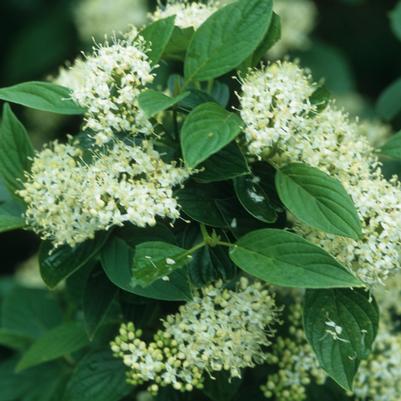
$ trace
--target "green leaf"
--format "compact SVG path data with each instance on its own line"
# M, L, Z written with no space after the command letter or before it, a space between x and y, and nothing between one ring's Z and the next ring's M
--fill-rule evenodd
M24 172L30 169L31 162L30 158L34 157L34 151L30 140L24 127L14 114L8 104L4 104L2 118L0 125L0 174L8 190L12 193L21 188L24 180Z
M84 110L71 99L71 90L67 88L51 83L35 81L18 84L13 86L0 89L0 99L5 101L22 105L31 108L44 111L67 115L76 115L83 114Z
M71 353L75 352L88 345L89 341L84 328L81 323L75 322L68 322L54 328L47 332L36 341L32 345L23 355L17 366L16 371L19 372L26 369L58 358Z
M385 89L380 96L377 102L376 107L377 112L383 119L388 121L393 119L400 113L401 109L401 79L398 79Z
M148 90L141 93L138 97L139 106L145 113L148 118L152 117L160 112L172 107L181 101L190 94L186 92L176 97L172 98L163 94L164 93L153 90Z
M272 17L272 0L240 0L219 10L206 20L198 29L193 36L188 48L184 68L186 82L197 80L209 80L224 75L235 68L256 50L268 31Z
M192 88L189 88L188 90L190 94L184 99L179 104L179 108L184 111L186 112L190 112L191 111L202 104L210 102L214 102L215 100L211 95L201 90L196 89Z
M33 369L29 369L17 374L15 372L16 361L14 358L5 360L0 363L0 401L60 401L60 389L65 379L65 372L60 364L52 363L45 364L41 366L37 366Z
M387 142L380 148L380 153L393 159L400 160L401 160L401 131L400 131L389 138Z
M226 108L229 102L230 98L230 88L225 84L216 80L216 81L213 82L212 90L211 88L210 94L215 101L223 107Z
M379 314L378 307L368 291L360 290L336 289L334 290L308 290L305 297L304 316L305 333L308 340L317 356L320 366L341 386L347 390L351 391L354 377L361 361L369 356L378 330ZM340 327L336 332L336 326Z
M401 40L401 2L399 1L389 14L390 22L391 27L393 32L398 39Z
M102 324L111 307L113 301L118 290L118 288L112 284L102 271L95 270L89 277L87 281L83 297L83 311L86 331L90 339L93 339L97 331Z
M1 326L4 330L12 332L31 339L37 338L44 334L47 330L60 324L62 320L62 314L59 306L51 293L43 290L15 287L4 299L1 310Z
M317 107L317 111L320 112L324 110L327 106L328 105L332 98L331 94L327 88L323 85L316 89L312 94L310 98L310 102Z
M361 236L361 225L358 214L351 197L347 193L339 181L329 176L318 169L299 163L294 163L283 167L277 171L276 178L276 187L281 200L291 213L304 223L326 232L352 238L356 240Z
M51 242L43 242L40 248L39 253L40 272L43 280L49 288L55 288L60 282L68 277L94 259L100 251L107 239L109 233L99 232L93 240L89 240L72 248L70 246L66 245L54 249Z
M164 242L156 241L146 242L136 245L132 274L132 282L134 286L146 287L159 279L165 278L168 282L168 277L173 271L183 267L191 261L191 256L188 251L179 247Z
M152 23L145 27L143 31L142 30L141 35L150 45L150 50L148 54L149 57L152 62L152 65L156 65L159 61L173 33L174 27L175 15L167 18L156 21Z
M246 272L274 285L297 288L327 288L360 287L364 284L331 256L318 246L308 242L298 235L280 229L261 229L247 234L239 240L230 252L230 256L234 263Z
M132 387L127 384L124 365L117 359L113 357L111 351L107 350L102 350L87 355L79 361L66 388L64 401L119 401L130 393Z
M246 72L248 68L256 67L261 60L265 57L269 49L273 47L273 45L277 43L281 37L281 19L277 14L273 12L271 22L268 31L260 44L253 54L248 57L241 65L239 69L241 71Z
M194 33L195 32L193 27L184 28L180 28L175 26L169 42L166 47L162 58L175 60L184 61L185 57L186 51Z
M199 166L200 172L193 177L198 181L205 183L223 181L249 174L250 170L246 159L238 146L235 142L231 142L231 143L209 158Z
M7 210L3 209L0 205L0 233L11 231L17 229L22 228L25 226L25 222L21 215L20 216L16 216L7 212Z
M259 184L259 180L257 177L248 175L234 179L234 187L237 197L244 208L254 217L262 222L271 223L275 222L277 219L277 214L275 209L272 205L268 196Z
M169 281L158 280L145 288L139 287L135 287L132 282L132 270L134 255L134 251L126 242L121 239L115 237L110 239L102 251L101 258L102 267L110 280L118 287L128 292L141 296L154 299L169 301L185 301L190 300L192 295L190 290L189 283L184 270L180 269L172 273L169 277Z
M236 114L229 112L219 105L215 103L210 102L201 105L195 108L187 117L183 125L181 132L181 143L184 160L189 167L194 167L206 159L220 150L234 139L240 133L242 121Z
M178 191L177 193L178 201L185 213L194 220L207 225L223 228L227 227L227 223L221 211L220 206L221 201L230 198L224 193L222 193L217 185L210 184L196 185L191 183L187 183L184 189Z
M0 329L0 345L4 347L10 348L19 351L17 350L22 350L28 346L30 344L31 340L26 336L16 332L7 329L1 328Z

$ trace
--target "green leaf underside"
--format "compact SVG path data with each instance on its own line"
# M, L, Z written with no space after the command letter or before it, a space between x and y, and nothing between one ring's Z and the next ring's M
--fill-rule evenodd
M262 222L271 223L275 222L277 219L277 214L274 208L271 204L268 196L260 185L255 181L255 177L249 176L245 176L234 179L234 187L237 197L244 208L254 217Z
M153 90L148 90L141 93L138 98L139 105L146 115L149 118L154 116L158 113L172 107L181 101L190 94L186 92L176 97L172 98L163 94L164 93Z
M387 142L381 147L380 152L384 155L397 160L401 160L401 132L398 132L389 138Z
M159 61L165 49L168 44L173 33L174 27L175 15L167 18L156 21L147 26L141 33L141 35L150 45L150 49L148 53L149 58L153 64L151 65L156 65Z
M17 190L22 188L22 182L24 179L24 172L30 168L31 162L30 158L34 157L34 151L29 137L25 128L12 111L9 105L4 104L2 118L0 125L0 175L11 194Z
M330 290L308 290L305 297L304 316L305 333L308 340L317 356L320 366L341 386L347 390L351 390L354 377L361 361L369 356L378 329L379 315L377 305L368 292L362 290L338 289ZM342 328L337 339L326 330L334 331L327 323L331 321Z
M35 342L32 345L23 355L17 366L16 371L21 371L30 367L36 366L74 352L79 350L87 345L89 341L84 328L81 323L75 322L67 322L47 332Z
M200 172L194 176L195 180L206 183L229 180L237 177L249 174L250 170L246 159L235 142L231 142L231 143L209 158L199 166Z
M181 143L184 160L189 167L194 167L205 160L231 142L240 133L242 120L236 114L229 112L219 105L215 103L209 102L201 105L195 108L188 116L185 121L181 131Z
M30 108L59 114L72 115L76 115L83 114L84 110L71 99L71 90L67 88L54 84L45 82L34 81L18 84L13 86L0 89L0 100L22 105Z
M361 235L361 224L355 207L351 198L338 180L334 179L321 171L315 168L298 163L288 165L277 171L276 178L276 186L280 199L289 210L293 214L304 223L326 232L352 238L357 240Z
M151 284L145 288L138 286L134 286L132 282L132 270L134 254L134 250L123 240L118 238L111 238L102 251L101 258L102 267L110 280L118 287L128 292L141 296L149 298L167 301L185 301L190 300L192 295L186 273L183 269L179 269L170 274L168 282L160 279Z
M209 80L225 74L236 67L255 51L267 33L272 17L272 0L239 0L220 9L205 21L198 29L193 36L188 48L185 61L184 74L187 82L194 80Z
M109 350L103 350L88 354L79 361L67 386L65 400L72 401L118 401L130 393L132 388L126 381L126 376L124 366L119 360L115 358Z
M60 282L68 277L85 265L93 260L93 259L100 251L107 239L108 233L102 232L98 232L94 240L89 240L72 248L66 245L53 249L51 242L43 242L40 249L39 254L40 272L43 280L49 288L55 288Z
M163 242L153 241L139 244L135 249L132 278L132 282L133 286L139 286L146 287L159 279L169 280L168 276L175 270L183 267L191 261L191 255L185 249Z
M400 113L401 109L401 79L398 79L393 83L386 88L379 98L376 105L377 112L383 119L388 121L393 119Z
M321 248L308 242L298 235L278 229L261 229L247 234L239 240L230 252L230 257L236 265L246 272L273 285L297 288L335 288L363 286L363 283Z

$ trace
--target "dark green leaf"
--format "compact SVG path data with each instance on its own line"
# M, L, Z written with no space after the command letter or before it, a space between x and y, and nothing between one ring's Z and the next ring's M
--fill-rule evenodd
M209 80L221 76L235 68L256 50L268 31L272 17L272 0L240 0L217 11L204 23L198 29L193 36L188 48L184 68L186 81L201 80Z
M327 288L360 287L364 284L321 248L308 242L298 235L283 230L273 229L261 229L250 233L241 238L231 250L230 256L235 264L248 273L274 285L298 288Z
M0 127L0 176L3 180L8 190L12 193L21 188L24 180L24 172L29 170L34 152L31 142L24 127L14 114L8 104L3 105L3 112Z
M389 138L389 140L382 146L380 150L381 154L382 154L396 160L401 160L401 132L398 132Z
M377 102L376 107L377 112L383 119L388 121L393 119L400 113L401 109L401 79L398 79L385 89L380 96Z
M19 216L14 215L7 212L4 208L0 206L0 233L11 231L17 229L22 228L25 226L25 222L21 215Z
M310 98L310 102L317 107L317 111L319 112L325 109L326 107L329 103L332 98L330 93L326 87L324 86L320 86L319 88L314 91Z
M83 114L84 110L75 103L71 98L71 90L67 88L51 83L35 81L18 84L10 87L0 89L0 99L5 101L22 105L31 108L44 111L68 115L72 115Z
M187 117L183 125L181 132L181 143L184 160L189 167L194 167L206 159L220 150L234 139L240 133L242 121L236 114L229 112L219 105L215 103L205 103L195 108Z
M194 176L197 181L205 183L223 181L228 180L245 175L250 173L250 171L245 157L235 142L232 142L220 151L209 158L198 167L202 171Z
M260 221L268 223L274 223L277 219L277 213L268 196L259 184L259 178L248 175L249 176L238 177L234 179L234 187L237 197L244 208L253 216Z
M7 329L1 328L0 329L0 345L4 347L10 348L16 350L21 350L25 348L30 344L31 340L25 335L21 335L21 333L15 332Z
M92 353L87 355L79 361L69 382L66 389L64 401L118 401L130 393L132 387L126 383L126 378L124 365L116 358L113 357L111 351L105 350Z
M102 266L109 279L117 286L128 292L144 297L168 301L183 301L191 299L191 292L186 274L186 272L180 269L170 275L169 281L159 280L145 288L137 287L132 286L132 271L134 252L132 248L124 241L118 238L111 238L102 251L101 258Z
M230 88L225 84L218 81L214 81L212 89L210 93L213 99L223 107L226 108L229 102L230 98Z
M141 35L150 45L150 51L148 54L151 61L153 65L156 65L159 61L173 33L174 27L175 15L167 18L156 21L147 26L141 33Z
M351 238L358 239L361 235L361 225L358 214L351 197L347 193L339 181L329 176L323 172L315 168L299 163L294 163L283 167L277 171L276 178L276 187L281 200L291 213L304 223L326 232Z
M184 100L179 103L179 108L183 110L184 111L188 112L194 109L202 104L210 102L214 102L215 100L212 96L203 91L197 89L191 88L187 90L191 93Z
M218 185L209 184L197 185L188 183L185 188L177 192L178 201L185 213L192 219L207 225L224 228L227 227L227 223L220 209L220 202L225 199L230 198L225 194L220 191Z
M139 106L145 113L148 118L152 117L160 112L170 108L180 102L189 95L189 92L186 92L176 97L172 98L163 94L164 93L153 90L148 90L141 93L138 97Z
M83 298L83 310L85 321L85 326L88 336L92 339L103 322L111 306L118 289L117 287L112 284L102 271L95 270L88 278Z
M62 319L62 314L59 306L51 293L45 290L22 288L16 287L5 297L2 305L1 318L1 327L4 329L28 338L33 339L37 338L44 334L47 330L59 324Z
M271 23L268 31L260 44L253 54L250 55L241 65L239 69L240 71L245 72L250 68L257 66L260 61L265 57L269 49L273 47L274 44L278 42L281 36L281 19L277 14L273 12L272 17Z
M180 28L175 26L169 42L166 47L163 56L163 58L175 60L183 61L185 57L186 51L194 33L194 29L192 27L184 28Z
M40 249L39 256L40 270L42 278L48 287L54 288L63 280L88 263L92 262L100 251L108 237L108 233L99 232L93 240L89 240L72 248L66 245L53 249L51 242L43 242Z
M398 39L401 40L401 2L398 2L397 4L392 10L389 14L391 26L393 32Z
M157 280L162 279L169 280L168 276L175 270L180 269L191 261L191 256L188 251L177 246L162 242L154 241L152 242L145 242L136 246L132 274L132 282L134 287L137 286L146 287Z
M308 290L305 297L304 316L305 333L308 340L317 355L320 365L337 383L347 390L352 390L352 383L360 362L368 357L371 351L373 342L378 331L379 313L376 303L369 293L362 290L336 289L334 290Z
M60 401L60 390L65 379L65 373L60 365L55 363L50 363L27 370L17 374L15 373L16 361L14 358L0 362L0 401Z
M54 328L47 332L36 341L32 345L23 355L17 366L16 371L18 372L37 365L50 361L79 350L89 344L89 341L84 328L81 323L75 322L68 322Z

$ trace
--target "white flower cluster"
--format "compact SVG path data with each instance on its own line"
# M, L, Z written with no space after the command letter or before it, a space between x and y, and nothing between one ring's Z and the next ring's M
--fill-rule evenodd
M362 120L358 127L360 135L367 138L372 147L377 148L383 145L391 135L392 131L390 126L381 122L380 120L373 119L371 120Z
M107 42L94 49L94 54L85 59L85 78L81 85L73 85L72 98L82 107L86 109L85 120L85 127L94 131L96 140L99 145L103 144L112 139L113 133L120 132L135 134L139 132L148 135L152 133L152 126L138 105L137 96L144 90L145 86L153 81L152 68L146 53L146 45L142 37L138 35L136 29L132 28L121 40L114 39L112 45Z
M252 72L245 80L240 97L242 117L247 126L245 131L249 152L258 157L269 158L279 167L291 162L302 162L318 168L339 180L351 196L355 204L362 222L362 239L358 241L321 232L302 224L296 225L295 230L309 240L320 245L349 267L355 270L361 279L370 284L382 283L390 273L398 271L401 251L401 188L396 178L388 181L383 178L378 159L366 136L362 136L360 127L357 122L350 121L348 115L337 109L332 102L319 114L310 101L310 95L315 88L308 73L303 71L297 64L286 62L282 63L278 62L269 66L262 72Z
M87 78L86 74L87 68L86 62L81 58L77 58L72 65L67 64L65 67L60 67L58 74L52 81L54 83L63 86L72 90L73 91L79 91L84 86Z
M92 38L101 39L107 34L115 32L125 31L129 25L140 26L146 22L147 13L146 0L81 0L74 10L75 21L80 37L85 41L90 42Z
M206 21L219 7L218 1L210 0L206 4L195 2L190 2L187 0L168 0L166 5L159 5L153 14L150 15L150 20L155 21L175 15L175 25L178 27L183 29L192 27L192 28L196 29Z
M296 64L288 62L277 62L261 70L256 70L242 82L242 93L240 97L241 105L241 116L246 125L245 132L250 154L258 156L271 153L274 147L286 142L294 135L299 126L304 120L304 116L315 110L309 99L315 89L310 83L311 77L302 70Z
M156 393L160 387L172 385L175 390L190 391L194 388L202 388L205 376L218 371L228 371L231 377L241 377L241 369L263 363L266 359L265 347L270 345L269 337L273 334L271 327L278 319L278 310L273 297L262 283L258 282L251 284L243 277L237 291L225 289L221 281L203 288L195 294L193 300L182 306L177 314L168 316L163 322L163 328L156 333L152 342L148 344L140 338L142 333L131 323L122 326L119 335L112 344L112 349L116 356L122 358L125 365L129 368L128 377L129 382L136 385L151 381L149 392Z
M38 154L34 160L31 171L27 178L23 189L18 192L28 205L25 215L26 222L44 239L50 239L55 246L66 244L72 246L94 237L95 232L128 222L140 227L156 224L156 217L176 219L179 215L179 208L173 194L173 187L182 183L188 177L188 171L175 165L165 163L150 142L145 142L140 146L132 146L121 141L115 141L105 154L94 153L92 163L86 164L82 159L82 151L73 143L63 144L55 143Z
M302 325L302 306L299 297L295 297L295 303L290 306L286 319L288 323L289 327L288 335L276 338L268 355L267 363L277 368L275 373L269 375L266 383L260 388L266 397L282 401L303 401L307 398L306 390L307 386L313 382L321 385L325 383L327 377L325 373L319 366L315 355L311 347L308 343L305 337Z
M302 50L308 47L310 43L309 36L314 27L317 13L316 7L312 0L274 0L274 11L281 17L281 39L273 47L269 52L268 55L274 58L278 58L281 57L291 50Z

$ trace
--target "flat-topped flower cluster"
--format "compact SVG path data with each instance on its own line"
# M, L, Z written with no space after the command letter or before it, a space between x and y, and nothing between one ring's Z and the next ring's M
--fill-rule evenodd
M213 372L227 371L230 377L241 377L241 370L265 362L267 355L265 348L271 344L269 337L274 333L272 327L277 320L279 311L269 290L260 282L250 283L243 277L236 291L224 288L222 282L202 288L194 295L193 299L180 308L177 314L168 316L163 322L163 328L156 333L152 342L148 343L141 339L142 332L131 323L122 325L119 335L111 345L116 356L121 357L125 365L129 368L128 379L134 385L150 382L149 392L156 393L160 387L171 385L177 390L190 391L194 388L202 388L206 375L213 375Z
M260 71L251 72L244 80L239 98L241 105L241 115L246 125L245 131L247 147L250 154L267 160L280 167L292 162L303 162L319 169L338 179L352 197L362 222L363 233L362 239L358 241L321 232L301 223L295 224L295 230L309 240L321 246L358 274L363 281L370 285L381 283L392 273L399 271L399 263L401 252L401 189L397 178L387 181L383 176L378 158L366 135L361 135L361 129L357 121L351 121L349 116L330 102L321 112L311 98L318 85L312 82L310 74L295 63L285 61L271 64Z

